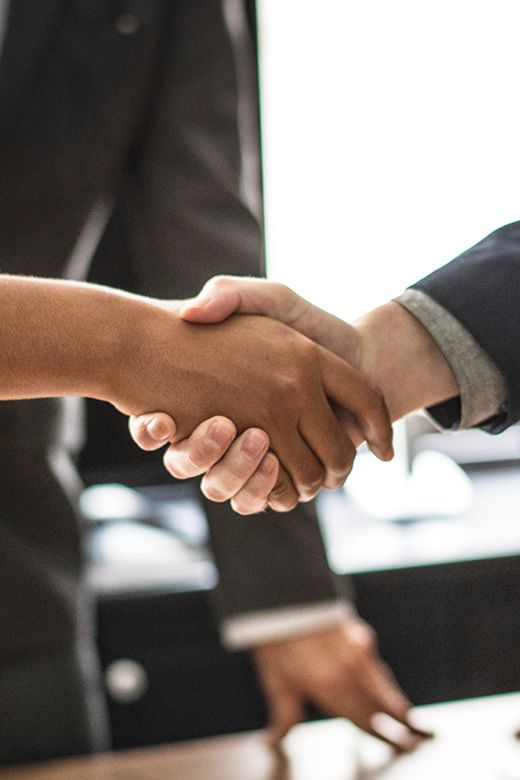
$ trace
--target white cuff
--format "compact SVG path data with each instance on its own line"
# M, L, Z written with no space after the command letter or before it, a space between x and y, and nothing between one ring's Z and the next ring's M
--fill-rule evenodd
M293 606L241 614L225 619L221 626L222 641L228 648L237 650L255 646L325 629L330 626L337 625L355 614L354 607L347 602L337 600L318 603Z

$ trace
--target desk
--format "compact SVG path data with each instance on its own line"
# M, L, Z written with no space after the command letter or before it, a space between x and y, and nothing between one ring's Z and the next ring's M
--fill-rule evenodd
M387 747L362 734L349 724L338 720L303 725L294 729L284 743L284 756L277 756L266 747L261 733L216 738L169 746L128 751L112 755L67 760L21 768L0 770L0 780L441 780L517 780L520 776L520 743L515 743L512 734L520 724L520 693L417 708L417 721L436 730L437 738L421 746L414 754L393 758Z

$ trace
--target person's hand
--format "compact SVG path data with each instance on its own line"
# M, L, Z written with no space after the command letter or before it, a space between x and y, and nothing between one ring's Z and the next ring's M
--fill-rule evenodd
M223 276L215 276L207 282L196 297L181 304L179 310L181 317L189 322L210 323L221 322L234 313L263 315L282 322L343 358L357 368L362 369L366 361L359 332L354 326L312 304L285 285L258 278Z
M254 425L266 431L274 451L291 478L297 497L308 500L321 485L332 487L341 484L351 467L354 450L338 423L327 400L352 409L356 424L381 458L386 459L391 455L391 431L383 402L379 394L369 388L357 372L334 355L287 327L270 319L257 317L233 317L217 325L201 327L179 322L178 317L158 306L154 323L142 324L147 344L153 344L154 349L142 354L137 349L133 368L118 380L114 404L125 413L157 408L170 412L174 404L178 440L190 434L201 421L219 413L233 420L240 434ZM171 316L169 326L163 319Z
M359 370L371 384L382 392L392 421L418 409L436 404L458 395L459 387L449 363L435 340L421 322L397 302L391 301L367 313L352 325L315 306L284 285L253 278L217 276L207 282L197 297L179 308L180 315L187 320L201 322L218 322L234 313L251 313L267 316L283 322L344 359ZM351 430L348 418L339 410L343 423Z
M371 385L382 391L391 420L395 420L416 409L441 402L458 394L457 382L445 357L432 337L419 321L397 303L391 302L367 314L353 326L311 304L283 285L262 280L237 277L216 277L208 282L196 298L180 307L181 316L191 321L208 322L219 321L235 312L251 312L279 319L337 354L359 369ZM338 416L356 446L362 439L362 432L345 409L335 409ZM248 513L247 501L252 501L251 505L261 505L263 496L259 490L254 495L250 492L242 509L243 513ZM219 491L224 472L214 476L214 490Z
M214 426L207 425L198 429L190 438L169 447L165 455L165 466L172 475L182 479L205 473L201 486L203 492L210 500L221 501L230 499L234 510L244 515L257 512L268 506L277 511L286 511L294 507L300 497L294 490L283 468L279 469L273 454L261 449L260 432L243 434L242 438L230 445L230 438L222 437L217 442L214 438L225 430L229 433L232 423L228 420ZM197 298L176 307L185 318L205 322L222 320L234 312L258 312L284 321L353 363L360 363L360 339L356 329L333 316L318 309L285 286L263 280L228 277L216 277L207 283ZM335 409L354 444L359 444L365 437L356 417L345 409ZM307 492L306 499L315 496L316 490ZM257 450L247 446L253 440ZM373 392L367 385L369 395ZM134 426L133 431L140 430ZM157 441L158 446L164 442Z
M282 322L338 356L360 371L367 384L375 388L372 378L376 373L373 368L373 359L370 341L365 344L358 328L323 310L306 300L285 285L261 279L225 276L216 276L208 281L197 296L180 307L180 316L190 322L209 323L220 322L234 314L257 314ZM349 406L335 409L339 420L356 446L366 439Z
M311 703L330 716L347 718L363 730L384 741L400 752L412 749L423 739L433 735L414 726L410 717L410 703L398 686L390 670L378 655L374 634L370 627L358 618L353 617L346 620L342 625L311 634L265 645L256 649L254 655L261 683L266 696L270 714L270 738L273 743L279 742L292 727L304 719L306 704Z
M294 490L286 473L279 465L273 453L265 451L259 431L253 432L245 431L237 441L233 442L233 422L222 418L213 426L209 420L197 428L190 437L177 443L173 443L173 433L163 439L158 434L161 419L165 430L175 431L175 422L166 416L153 413L145 417L155 422L155 432L147 432L144 423L133 421L130 429L135 441L145 449L155 449L170 441L164 457L165 468L176 478L183 479L204 474L201 488L206 497L215 501L231 500L233 509L242 514L256 513L269 506L276 511L287 511L293 508L301 497ZM359 363L359 340L357 331L351 326L313 306L285 286L263 280L228 277L216 277L207 283L197 298L188 302L176 304L176 311L181 311L184 318L194 321L209 322L224 320L234 312L251 311L274 317L302 331L352 363ZM355 417L345 410L337 407L336 411L356 446L365 438ZM316 490L307 493L307 498L315 496ZM367 385L369 396L373 392Z
M201 490L207 497L217 501L230 500L234 510L241 514L249 514L262 511L267 506L267 498L273 490L278 479L279 461L272 452L268 452L269 442L267 434L259 429L248 429L237 438L235 425L228 419L217 416L200 424L189 438L175 444L176 422L167 414L158 412L137 417L130 417L129 428L133 439L141 449L151 451L168 445L163 456L163 463L168 472L177 479L185 479L203 475ZM291 509L292 500L288 504L279 502L279 511ZM285 497L291 496L289 489L282 488Z

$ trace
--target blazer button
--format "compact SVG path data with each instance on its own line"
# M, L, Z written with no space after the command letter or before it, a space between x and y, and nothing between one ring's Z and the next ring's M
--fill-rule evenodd
M148 688L148 678L144 667L139 663L131 659L119 659L110 663L105 671L105 683L108 691L112 699L121 704L130 704L137 701L143 697Z
M128 12L121 12L116 18L114 22L114 26L117 32L122 35L132 35L136 33L141 26L141 21L136 15Z

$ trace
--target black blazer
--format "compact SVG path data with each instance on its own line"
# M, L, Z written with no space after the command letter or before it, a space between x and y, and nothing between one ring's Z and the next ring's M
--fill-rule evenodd
M194 294L213 273L259 274L262 261L260 224L241 188L241 139L237 118L238 86L232 48L219 0L126 0L124 4L108 0L13 0L0 70L0 271L47 276L85 276L94 268L96 281L111 282L122 273L134 291L166 298ZM65 472L48 453L65 455L60 401L46 400L0 403L0 550L0 659L32 655L73 643L82 626L78 619L79 534ZM233 515L228 507L207 505L213 544L221 575L219 602L223 615L337 598L314 513L308 506L282 516L244 520ZM130 30L121 20L121 4L135 17ZM99 242L92 266L89 252Z
M505 378L508 394L506 408L484 423L483 427L490 432L497 434L520 419L520 222L515 222L497 230L454 260L412 286L424 292L439 303L461 322L492 359ZM448 423L457 421L460 414L459 403L455 400L439 406L437 410Z

